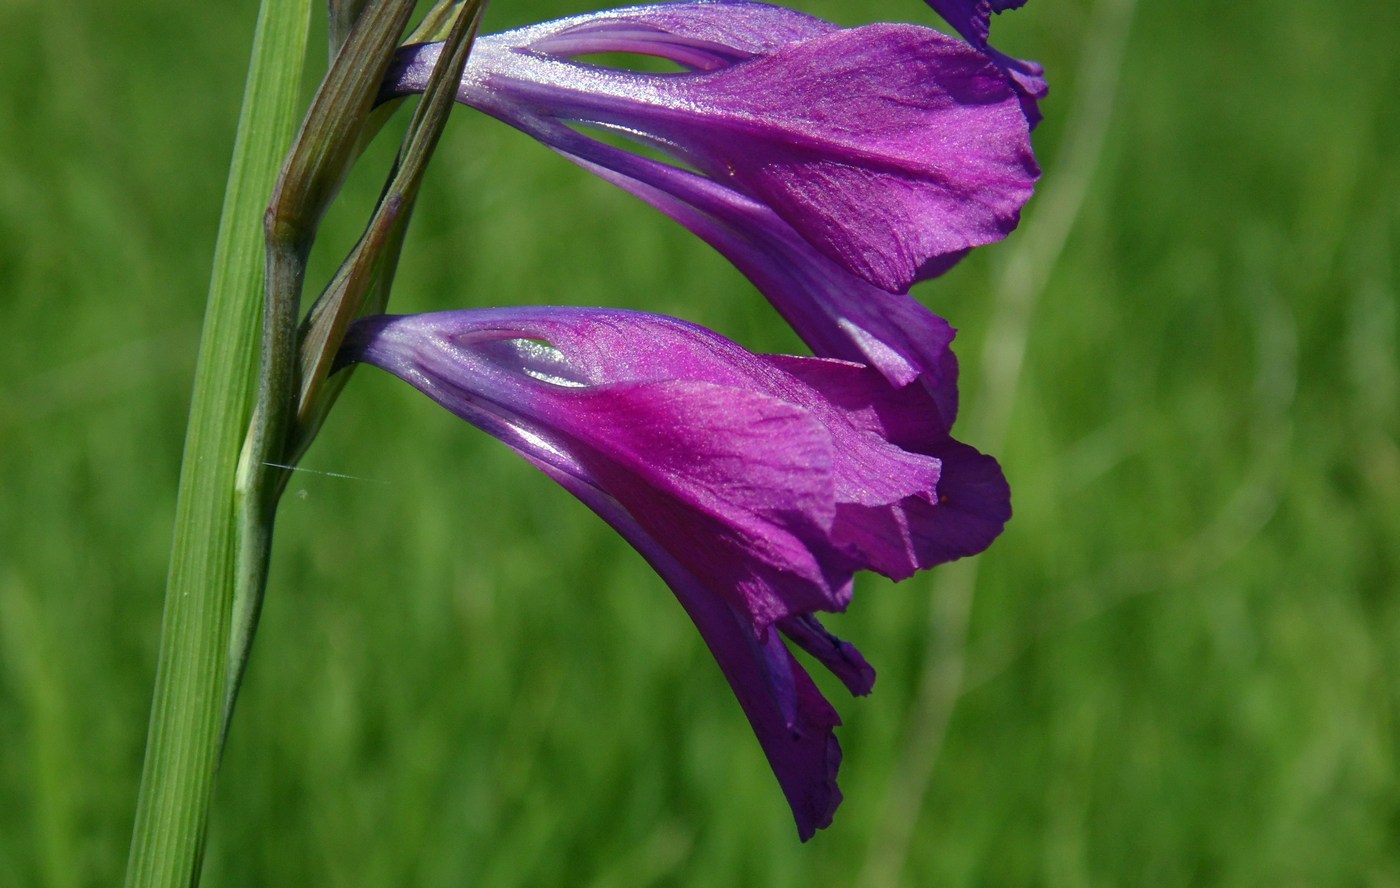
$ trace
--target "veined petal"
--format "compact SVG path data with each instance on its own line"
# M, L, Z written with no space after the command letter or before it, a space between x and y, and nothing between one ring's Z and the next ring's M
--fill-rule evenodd
M725 115L720 126L713 120L687 146L686 159L715 178L730 181L768 205L821 252L882 289L900 291L944 266L945 257L1001 239L1015 227L1038 172L1018 102L995 67L960 43L916 26L871 25L793 44L765 58L713 74L701 95L713 115ZM690 134L660 126L661 136L677 143Z

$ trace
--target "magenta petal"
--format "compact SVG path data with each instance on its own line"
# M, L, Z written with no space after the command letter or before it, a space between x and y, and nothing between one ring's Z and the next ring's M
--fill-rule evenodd
M931 30L908 26L875 26L848 30L762 3L690 2L589 14L480 39L472 55L458 98L500 118L657 207L702 237L751 278L815 353L874 365L896 386L919 380L936 395L938 409L949 425L956 410L955 363L948 348L952 328L903 292L911 280L939 274L976 244L998 239L1012 227L1037 175L1024 119L1002 73L980 52ZM628 50L672 59L698 73L654 75L572 61L569 55ZM572 121L620 131L702 171L702 175L615 147L569 127ZM388 79L391 94L421 89L438 46L413 47Z
M871 364L899 386L919 379L937 395L949 422L956 408L955 387L946 381L951 329L904 293L911 281L940 274L975 245L998 239L1014 226L1037 174L1025 119L996 54L981 39L970 46L921 27L882 25L847 30L780 7L748 2L682 2L593 13L479 39L464 75L458 99L501 118L652 204L701 236L749 276L817 354ZM409 47L386 79L386 96L421 90L440 46ZM692 73L651 74L572 60L612 50L659 56L690 68ZM613 130L701 170L702 175L617 148L569 127L577 123ZM959 27L976 35L976 22L969 18Z

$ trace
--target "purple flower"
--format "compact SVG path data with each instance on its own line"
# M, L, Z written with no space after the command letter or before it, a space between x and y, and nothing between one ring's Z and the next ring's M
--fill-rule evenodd
M1023 108L1033 127L1041 118L1037 102L1048 94L1048 86L1044 78L1044 69L1039 63L1013 58L989 46L990 15L1023 6L1027 0L925 0L928 4L969 42L994 60L1010 77L1022 98Z
M994 461L950 439L923 386L896 388L871 368L836 360L756 355L709 331L671 318L626 311L570 308L512 308L368 319L351 327L341 363L369 362L401 377L456 414L506 443L612 524L666 580L701 632L744 709L792 808L803 840L828 824L841 797L835 782L841 753L832 731L840 719L781 641L783 636L808 651L858 695L869 692L875 674L854 648L825 632L813 613L844 610L850 599L854 571L867 568L899 580L922 568L986 548L1009 516L1009 492Z
M910 25L873 25L847 30L784 8L749 2L684 2L588 14L482 38L474 46L457 98L518 127L574 159L648 181L593 139L568 137L574 123L614 131L662 151L730 194L767 209L799 239L839 267L887 292L904 292L913 282L940 273L969 248L999 240L1014 228L1038 173L1021 104L1005 73L980 50L927 28ZM421 91L438 49L426 45L409 49L387 81L386 95ZM683 67L678 73L647 73L591 64L578 57L608 52L647 53ZM666 181L647 182L669 192Z

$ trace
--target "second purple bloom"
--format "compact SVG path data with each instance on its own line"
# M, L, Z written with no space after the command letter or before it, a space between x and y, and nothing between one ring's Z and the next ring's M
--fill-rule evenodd
M701 631L744 708L792 807L803 838L828 823L840 797L835 781L840 749L830 731L840 721L775 635L779 630L831 668L855 694L868 691L874 674L853 648L826 634L812 615L848 606L854 572L867 568L899 580L919 569L986 548L1009 516L1009 493L993 461L950 439L935 421L921 387L895 388L870 368L833 360L756 355L705 329L663 316L603 309L516 308L368 319L354 325L342 353L343 361L372 363L408 381L451 411L503 441L614 525L665 578Z

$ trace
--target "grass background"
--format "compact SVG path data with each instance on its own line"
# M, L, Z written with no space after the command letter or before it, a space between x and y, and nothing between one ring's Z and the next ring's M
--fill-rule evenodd
M218 788L206 885L1400 885L1400 603L1400 354L1396 299L1400 238L1400 128L1394 116L1400 5L1040 0L996 22L1001 48L1045 61L1054 87L1037 140L1046 175L1018 233L915 292L959 326L965 389L961 436L1000 456L1015 491L1016 519L988 554L897 585L864 577L850 613L831 620L881 671L874 696L855 702L824 681L845 718L844 804L832 828L799 846L781 794L721 676L661 582L596 519L499 446L381 373L360 372L304 464L353 478L300 473L283 502L268 605ZM148 709L185 405L255 3L101 5L4 0L0 15L0 309L7 338L0 352L0 885L113 885L124 868ZM799 348L742 278L680 228L495 123L463 112L453 121L425 188L395 298L396 311L541 302L643 307L688 317L762 350ZM315 274L323 280L362 224L393 146L371 154L329 222ZM836 21L933 20L916 0L793 0ZM490 31L594 6L566 0L497 0Z

